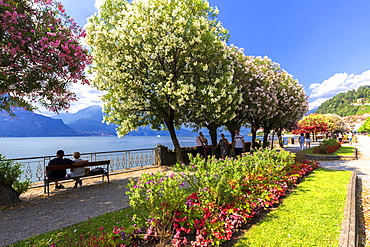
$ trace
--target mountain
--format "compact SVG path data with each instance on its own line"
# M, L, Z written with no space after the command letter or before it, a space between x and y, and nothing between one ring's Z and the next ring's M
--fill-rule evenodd
M102 122L103 118L102 108L98 105L93 105L79 111L75 113L69 113L57 115L51 118L57 119L61 119L70 127L81 134L86 135L94 135L112 136L116 135L116 125L108 125ZM137 131L133 131L128 134L130 136L155 136L160 135L165 136L169 136L169 131L162 131L152 130L149 125L144 127L139 127ZM190 130L186 129L182 129L176 131L178 135L186 136L195 134Z
M51 117L54 119L62 119L65 124L70 124L79 120L85 119L94 120L102 122L103 118L102 110L101 106L97 105L93 105L74 113L66 113L53 116Z
M315 113L325 114L330 113L337 114L341 116L345 116L362 115L366 113L370 113L370 86L361 86L356 90L354 89L337 95L321 104Z
M59 136L77 136L82 134L77 132L65 124L62 120L54 119L38 114L21 110L16 112L17 117L11 118L7 113L1 112L0 115L0 137L36 137Z
M81 134L86 135L90 135L97 136L95 135L109 136L116 135L116 130L115 132L116 126L114 125L108 125L102 122L103 118L102 108L98 105L95 105L82 109L75 113L68 113L52 116L53 119L60 119L71 128Z

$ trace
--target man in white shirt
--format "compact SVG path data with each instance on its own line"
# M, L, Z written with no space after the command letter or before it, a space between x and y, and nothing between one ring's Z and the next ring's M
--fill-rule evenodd
M238 156L242 154L245 150L245 144L244 137L241 135L240 134L239 130L235 130L235 134L233 142L233 148L235 156Z

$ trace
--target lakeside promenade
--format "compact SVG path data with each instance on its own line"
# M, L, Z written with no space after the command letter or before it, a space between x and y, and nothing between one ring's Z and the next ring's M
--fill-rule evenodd
M125 192L127 191L128 177L136 177L145 172L152 172L163 171L169 174L172 173L171 169L165 166L124 173L110 176L112 183L101 183L101 178L91 179L87 179L83 181L83 186L77 189L73 189L74 182L64 183L66 189L55 192L52 190L51 196L47 198L43 191L43 187L33 188L21 196L23 203L0 211L0 246L5 246L10 244L33 236L42 233L55 230L75 224L103 214L107 212L115 211L129 206L127 196ZM370 232L370 152L367 151L370 146L370 137L360 136L357 143L352 144L359 149L359 160L320 161L321 166L328 169L347 170L356 171L360 180L358 191L359 191L361 205L359 209L360 215L360 242L359 246L370 246L369 236ZM293 152L299 151L299 144L289 144L286 149ZM52 215L50 209L54 209ZM318 145L313 143L312 146Z

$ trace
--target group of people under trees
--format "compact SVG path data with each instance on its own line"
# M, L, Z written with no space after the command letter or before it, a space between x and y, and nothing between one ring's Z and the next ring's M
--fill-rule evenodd
M245 143L243 135L241 135L239 130L235 130L235 135L232 144L232 149L235 156L238 156L245 152ZM197 154L198 154L202 157L206 157L207 155L208 140L205 137L202 132L199 132L199 136L196 137L197 149ZM221 157L224 158L229 155L229 143L228 139L226 139L224 134L221 134L221 137L218 143L218 145L220 148L221 153Z
M84 176L86 171L85 167L78 167L71 169L71 173L67 173L66 169L49 171L48 175L47 173L48 178L52 179L56 179L65 178L66 176L72 178L76 178L75 180L75 184L73 188L77 188L78 185L82 186L82 180L77 177L79 177ZM56 154L56 158L53 159L49 161L48 165L50 166L55 165L79 165L87 162L87 160L83 160L79 157L82 155L78 152L74 152L73 155L74 160L63 158L65 154L63 150L58 150ZM65 188L64 186L57 181L55 181L55 189L61 189Z

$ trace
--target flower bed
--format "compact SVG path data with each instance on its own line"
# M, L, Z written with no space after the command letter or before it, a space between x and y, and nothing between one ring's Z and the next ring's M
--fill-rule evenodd
M135 211L133 227L129 229L118 228L119 232L115 229L115 236L110 240L122 245L127 244L134 245L140 242L140 247L146 240L151 247L157 243L169 243L173 246L219 246L223 242L230 239L237 228L246 223L261 210L280 202L281 198L286 194L289 186L296 184L300 178L318 167L318 163L306 161L298 163L294 162L294 154L285 151L277 152L273 150L260 150L251 155L246 155L237 159L228 159L224 160L210 159L206 162L199 157L191 158L191 165L176 165L175 173L170 176L166 176L162 173L144 175L138 179L131 179L129 187L130 204Z

